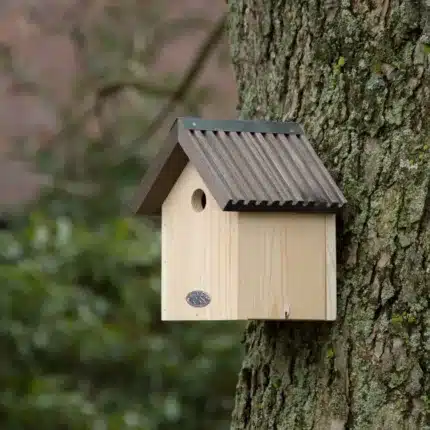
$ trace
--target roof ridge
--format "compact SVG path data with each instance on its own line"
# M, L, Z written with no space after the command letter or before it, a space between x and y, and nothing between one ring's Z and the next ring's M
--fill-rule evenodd
M176 120L183 128L189 130L212 131L237 132L262 133L285 134L296 134L300 135L304 134L302 127L297 123L292 121L282 122L277 121L261 120L229 119L225 120L213 119L205 119L193 117L180 117Z

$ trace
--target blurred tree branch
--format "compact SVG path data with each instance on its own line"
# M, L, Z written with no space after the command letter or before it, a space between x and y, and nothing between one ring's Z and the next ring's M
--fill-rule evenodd
M147 140L154 135L167 117L174 109L177 104L183 100L186 94L198 77L208 59L221 39L224 32L226 20L226 15L223 15L208 35L195 56L181 83L173 93L169 88L151 83L142 82L140 79L136 80L124 81L119 80L99 87L96 93L95 112L99 112L101 107L106 101L109 98L128 88L133 88L146 94L161 95L170 97L163 109L158 113L140 138Z
M201 46L183 79L177 90L172 95L170 99L163 109L161 110L150 124L142 137L144 139L149 139L158 129L162 124L167 116L172 112L176 104L182 100L187 92L192 86L205 64L211 53L212 53L223 36L227 17L225 13L218 21Z
M117 94L119 92L130 88L143 93L150 95L166 97L171 95L172 91L171 86L160 85L154 82L144 82L140 77L139 79L121 80L114 81L103 85L96 90L96 100L99 102Z
M123 91L132 88L141 93L168 98L167 103L156 116L145 131L139 138L147 140L154 135L161 126L168 115L174 110L175 106L183 100L189 90L195 82L205 65L207 60L217 46L224 33L226 18L224 14L209 33L197 52L195 56L177 89L173 90L169 85L161 85L151 81L146 82L139 78L133 78L119 79L114 81L99 85L95 92L93 100L83 108L79 114L69 121L67 125L60 130L53 139L56 141L75 128L79 126L86 117L94 113L96 117L100 118L101 109L107 100L117 95ZM74 34L75 43L79 39L81 49L85 44L82 34L78 33L80 37Z

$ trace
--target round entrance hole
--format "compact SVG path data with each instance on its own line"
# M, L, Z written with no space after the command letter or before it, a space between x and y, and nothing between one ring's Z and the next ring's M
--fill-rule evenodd
M193 192L191 199L192 206L195 211L199 212L203 211L206 206L206 196L203 190L199 189L198 189Z

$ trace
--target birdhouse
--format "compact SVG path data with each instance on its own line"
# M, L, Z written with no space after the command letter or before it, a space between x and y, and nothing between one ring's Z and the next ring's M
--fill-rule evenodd
M282 123L262 121L225 120L207 120L192 118L179 118L174 124L167 140L144 177L137 196L136 211L139 215L161 216L162 268L162 320L242 320L253 319L276 320L336 320L336 213L347 201L317 155L298 124L291 122Z

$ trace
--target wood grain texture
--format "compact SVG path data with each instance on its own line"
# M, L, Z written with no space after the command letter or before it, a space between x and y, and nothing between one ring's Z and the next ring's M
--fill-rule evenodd
M197 171L188 163L162 207L162 313L162 320L214 320L237 319L237 255L237 213L229 213L221 211ZM185 300L186 295L193 290L205 290L211 297L211 303L205 308L192 308ZM202 189L206 195L206 208L200 212L196 212L191 203L192 195L196 189Z
M326 247L326 293L327 291L326 300L326 319L330 321L336 320L337 310L337 284L336 239L336 222L335 215L327 215L325 219L326 229L325 233Z
M239 213L239 317L251 319L285 319L285 312L289 314L287 319L300 320L324 320L326 316L326 248L325 237L326 233L325 214L269 213Z

